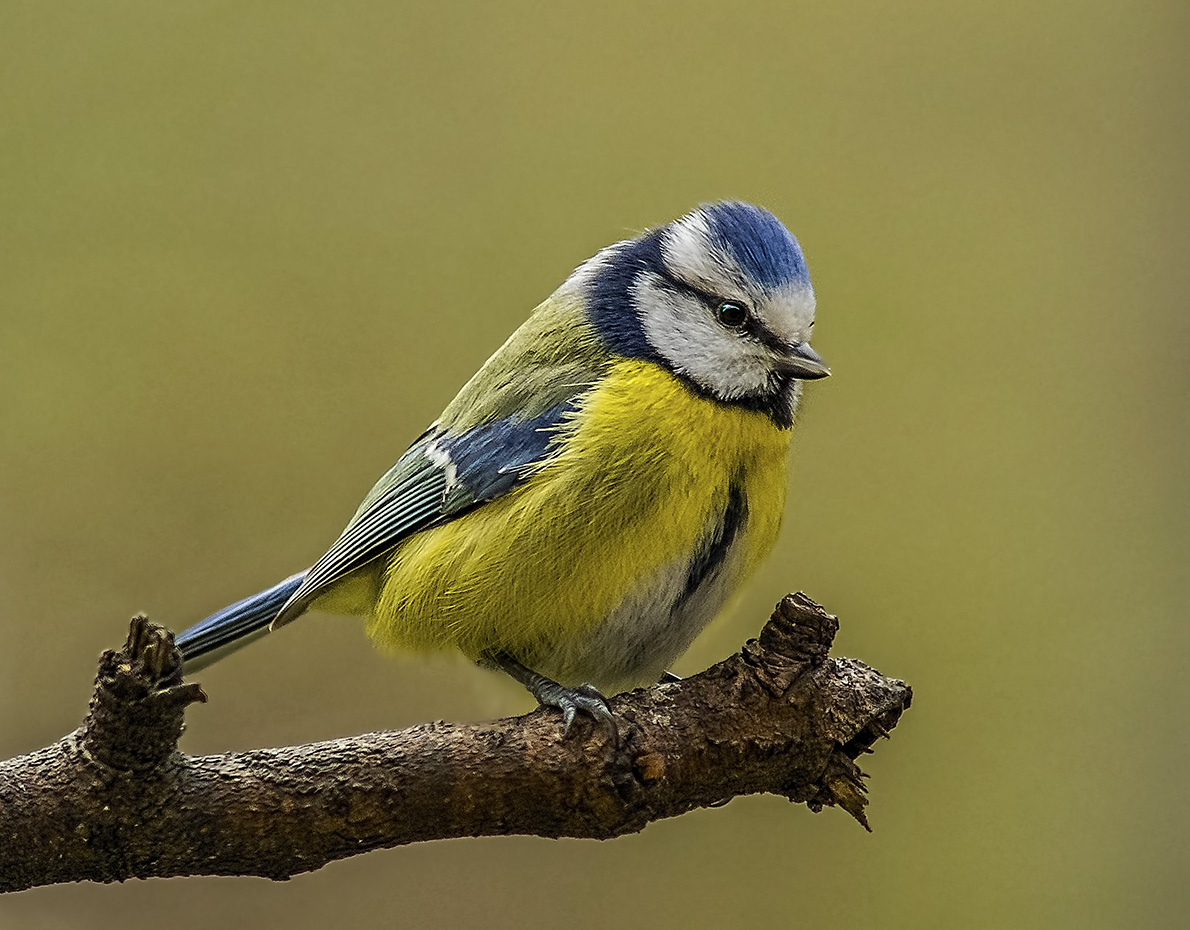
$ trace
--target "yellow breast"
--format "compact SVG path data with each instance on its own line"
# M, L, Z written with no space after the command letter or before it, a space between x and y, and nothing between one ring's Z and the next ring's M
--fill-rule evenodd
M649 362L624 360L582 400L578 411L559 434L557 452L515 491L443 525L413 534L389 555L374 610L368 620L368 632L380 645L414 649L457 648L473 659L490 650L503 650L549 674L551 654L584 642L633 593L693 558L711 526L723 515L732 482L745 495L747 517L734 546L733 573L742 578L768 553L776 539L784 501L789 431L779 430L765 414L704 399L663 369ZM588 675L598 681L598 668Z

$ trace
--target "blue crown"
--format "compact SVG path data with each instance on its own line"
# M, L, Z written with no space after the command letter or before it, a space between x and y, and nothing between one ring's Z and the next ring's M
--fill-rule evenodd
M729 253L749 277L765 288L776 289L791 285L809 287L809 275L802 252L795 238L776 217L766 210L741 201L728 201L701 206L701 211L707 217L711 239Z

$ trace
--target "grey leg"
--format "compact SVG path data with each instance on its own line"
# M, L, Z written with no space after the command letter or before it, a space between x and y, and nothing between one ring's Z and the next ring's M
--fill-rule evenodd
M610 731L615 745L619 746L618 727L605 697L591 685L585 684L575 688L567 688L547 677L531 670L507 653L498 652L485 655L481 660L482 664L501 670L520 683L544 706L556 708L562 712L564 721L564 735L569 735L576 716L580 713L589 715L597 725L606 726Z

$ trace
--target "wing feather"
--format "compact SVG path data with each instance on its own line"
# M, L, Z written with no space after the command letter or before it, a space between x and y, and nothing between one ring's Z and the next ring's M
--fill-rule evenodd
M312 600L337 580L379 558L412 533L454 519L471 509L513 491L554 454L556 433L573 415L579 401L572 398L531 419L506 418L488 422L455 436L439 428L428 432L404 454L394 467L376 484L342 535L314 565L272 622L273 628L296 618Z

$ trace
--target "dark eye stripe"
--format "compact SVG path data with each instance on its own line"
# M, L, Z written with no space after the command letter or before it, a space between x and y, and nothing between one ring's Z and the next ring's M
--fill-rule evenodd
M660 271L659 277L676 291L685 293L702 301L712 307L717 307L726 303L735 303L746 308L746 304L738 301L730 301L703 290L675 277L665 268L653 270ZM789 350L789 345L753 314L749 312L745 327L742 332L774 351L785 352Z

